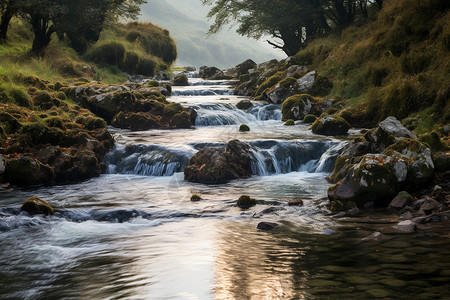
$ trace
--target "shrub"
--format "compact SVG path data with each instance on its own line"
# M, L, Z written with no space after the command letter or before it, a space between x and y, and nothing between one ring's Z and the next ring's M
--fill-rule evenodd
M155 72L156 65L155 61L154 61L150 59L144 59L140 61L137 67L137 73L146 76L154 76Z
M104 65L120 65L123 61L125 57L126 50L123 44L116 42L111 42L95 47L92 51L88 53L87 58L92 61L99 64Z
M138 67L140 59L139 55L137 53L130 51L131 52L127 52L123 63L122 65L122 69L127 72L133 74L137 72Z

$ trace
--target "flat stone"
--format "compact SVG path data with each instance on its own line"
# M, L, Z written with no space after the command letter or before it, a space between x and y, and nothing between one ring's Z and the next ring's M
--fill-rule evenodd
M401 231L409 233L414 232L416 229L416 223L410 220L407 220L400 222L396 225L393 227Z
M274 229L274 228L279 226L279 224L271 222L261 222L257 225L257 229L264 230L270 230Z
M402 220L412 220L414 216L413 215L410 211L408 211L400 215L399 219Z

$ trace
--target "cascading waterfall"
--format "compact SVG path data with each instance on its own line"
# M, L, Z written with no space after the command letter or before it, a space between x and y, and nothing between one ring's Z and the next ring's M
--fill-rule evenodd
M258 121L275 120L281 120L281 109L280 105L256 105L246 111L237 109L235 105L229 104L200 104L192 107L198 114L195 125L198 126L207 126L230 125L236 125L244 123L249 123Z
M288 141L266 140L249 141L251 159L252 159L251 167L253 175L264 176L276 174L284 174L292 172L304 171L312 173L331 172L335 161L345 143L341 143L330 141L301 141L296 142ZM155 145L139 145L119 146L106 157L105 161L108 166L108 172L112 174L131 174L149 176L170 176L178 172L182 172L195 152L204 147L224 147L224 144L218 143L195 143L172 149Z
M176 89L172 90L172 96L206 96L225 95L231 95L235 94L233 89L217 88L215 89Z

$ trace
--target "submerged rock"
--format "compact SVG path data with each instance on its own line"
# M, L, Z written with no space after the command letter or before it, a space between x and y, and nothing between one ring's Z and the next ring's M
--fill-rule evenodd
M289 201L288 204L290 206L303 206L304 204L303 200L301 199L293 199Z
M245 124L241 124L239 128L239 131L242 132L246 132L250 131L250 130L249 126Z
M191 201L196 202L202 200L202 198L197 194L193 194L190 199Z
M253 105L251 101L249 100L242 100L236 104L236 106L237 108L242 110L246 110L252 107L253 107Z
M271 230L279 226L279 224L271 222L261 222L257 225L257 229L264 230Z
M54 211L52 207L45 201L37 197L31 197L24 202L21 208L22 211L25 211L32 215L40 214L49 215L53 215Z
M283 124L286 126L294 126L295 125L295 121L291 119L289 119Z

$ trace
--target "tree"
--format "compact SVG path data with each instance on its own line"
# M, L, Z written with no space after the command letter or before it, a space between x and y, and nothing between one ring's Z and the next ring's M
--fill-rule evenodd
M63 39L66 34L75 50L82 52L86 49L88 43L97 41L103 28L109 24L115 23L122 19L136 19L140 12L140 5L146 2L145 0L79 0L75 1L71 0L8 0L8 3L17 2L14 7L22 17L26 19L32 27L34 35L34 39L31 53L38 56L42 56L52 37L55 32Z
M0 43L6 41L7 37L8 28L11 20L13 16L17 14L19 10L19 4L22 2L19 0L2 0L0 3L0 11L1 15L0 28Z
M210 19L214 18L214 22L210 28L209 33L216 33L224 26L228 24L231 25L239 24L237 31L238 33L252 38L259 39L264 36L271 36L274 40L268 40L269 44L284 51L289 56L296 54L299 50L305 47L312 39L325 33L329 28L324 15L323 4L327 1L315 0L305 0L301 1L295 0L251 0L247 1L233 0L202 0L203 4L212 6L208 16Z

